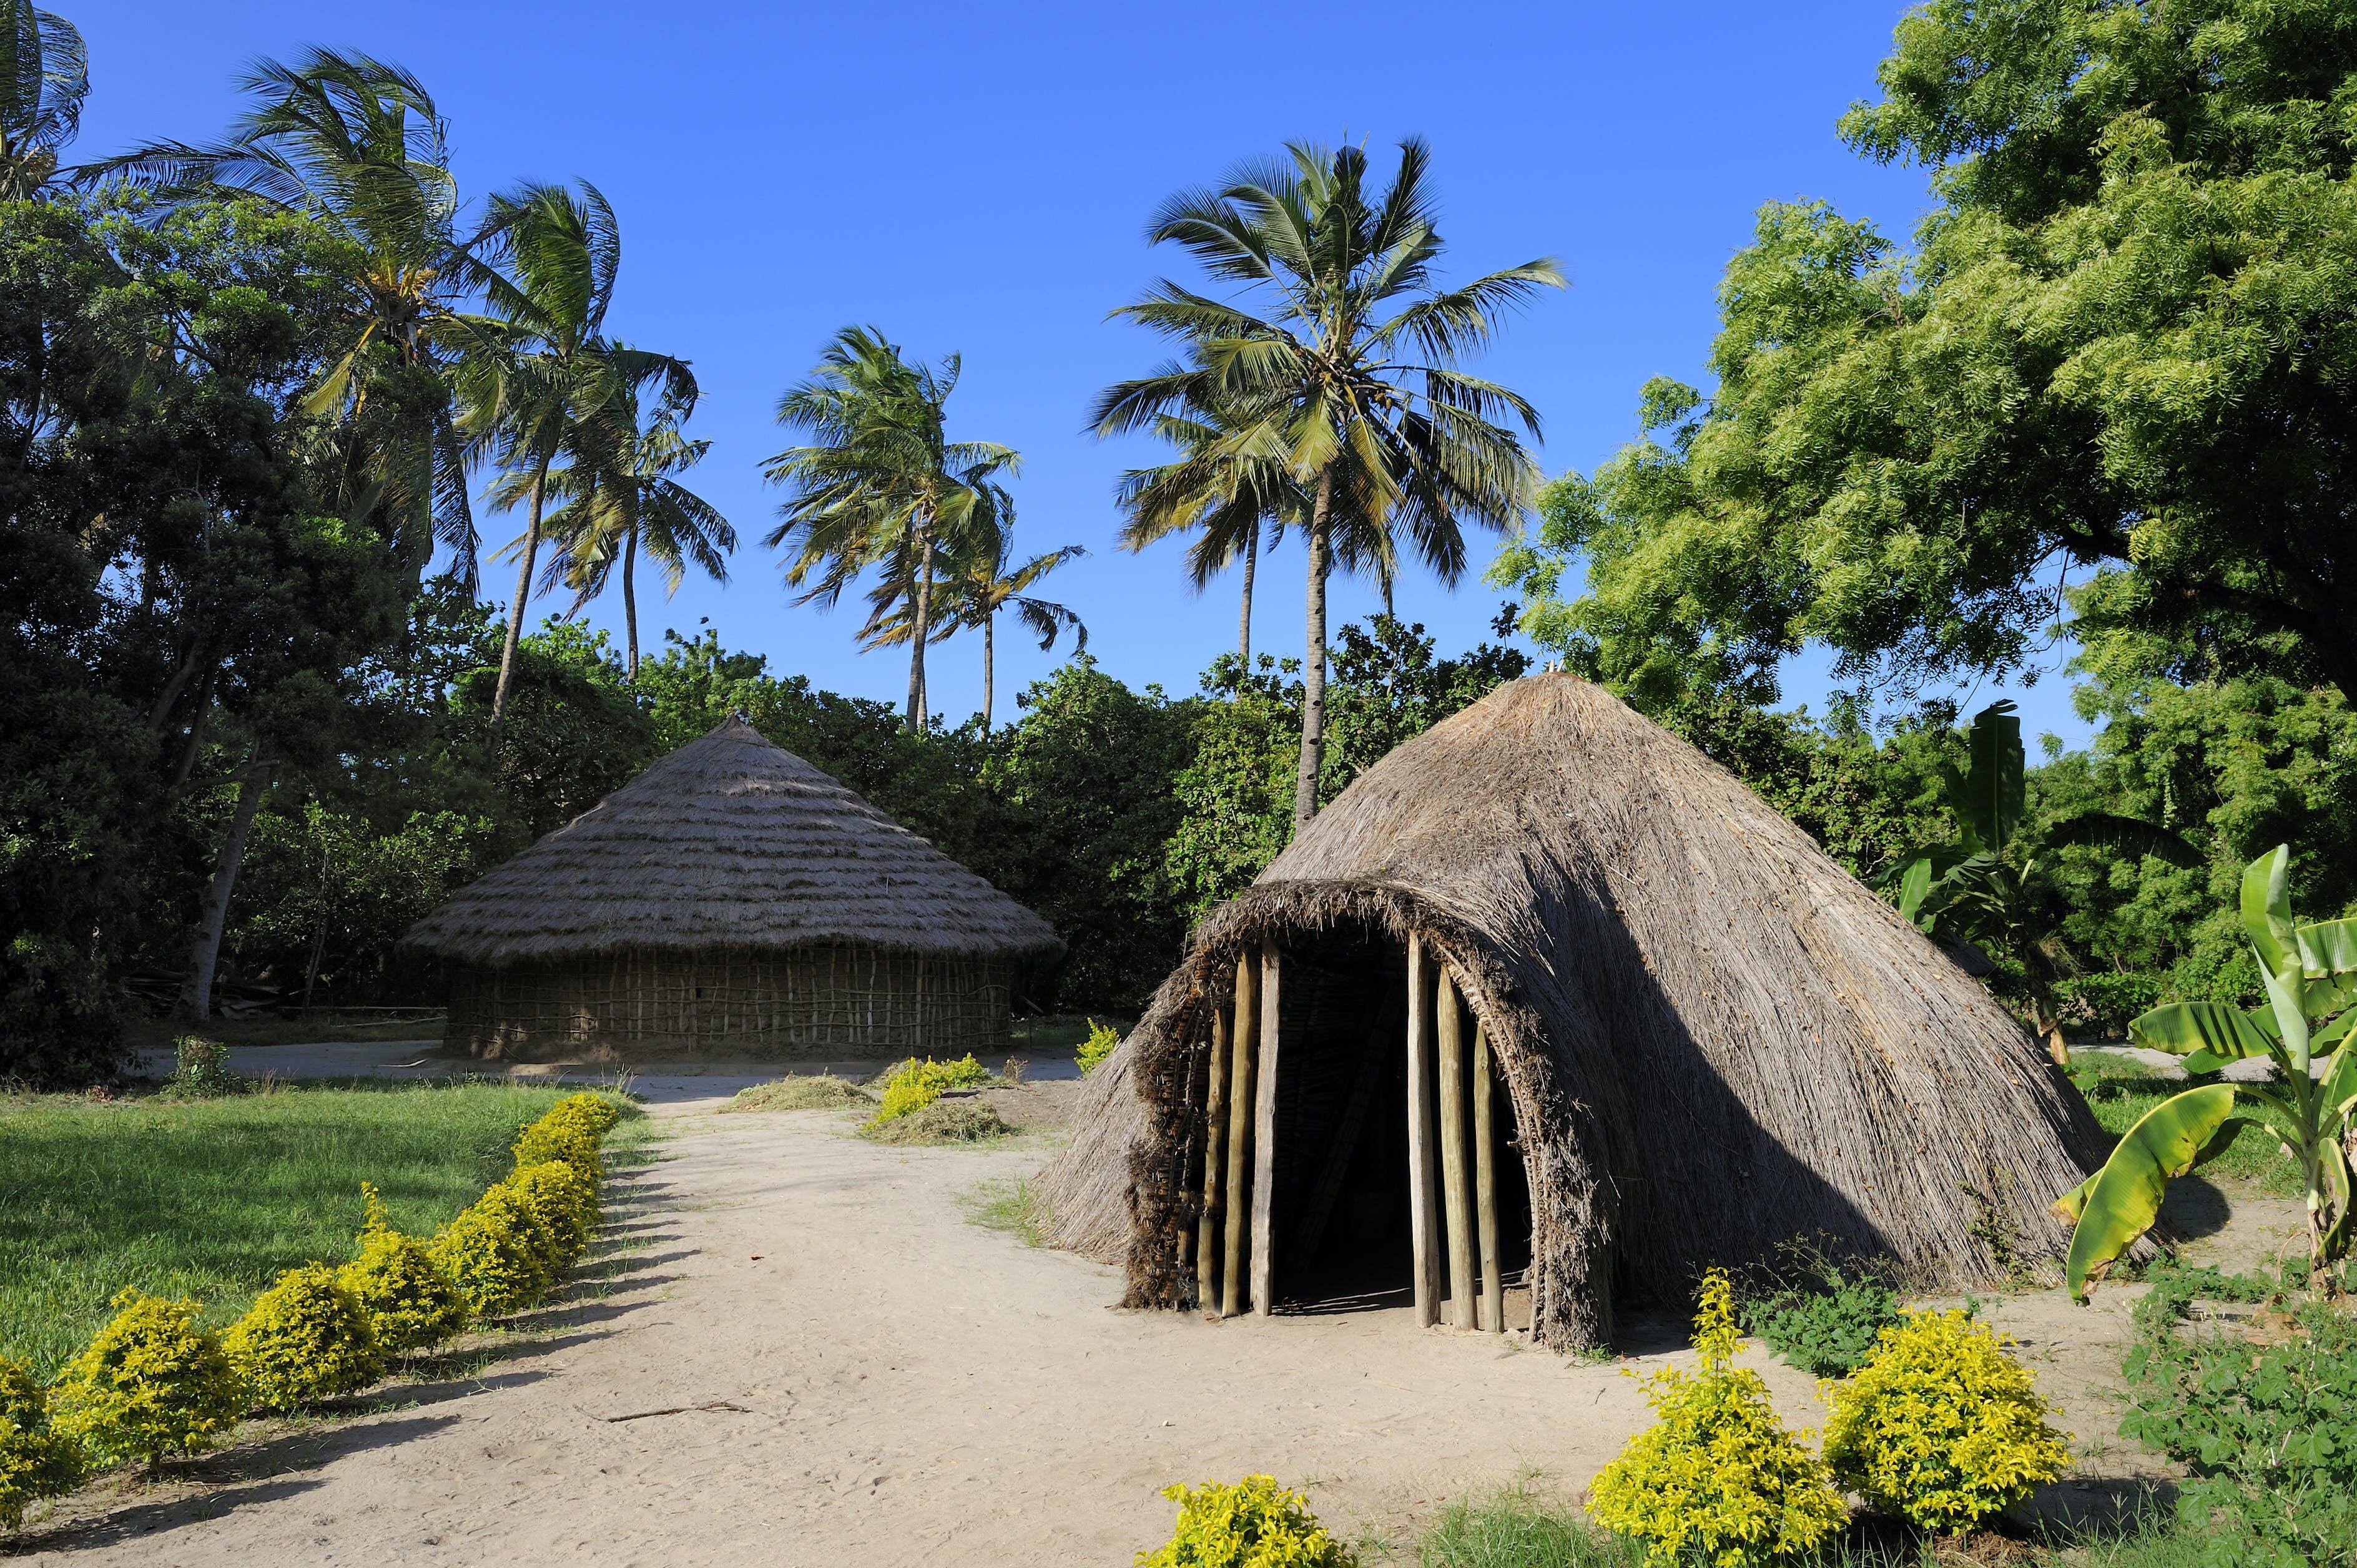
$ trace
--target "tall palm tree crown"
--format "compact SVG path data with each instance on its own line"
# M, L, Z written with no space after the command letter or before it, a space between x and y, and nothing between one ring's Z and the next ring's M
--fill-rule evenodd
M306 215L350 242L358 260L343 279L350 331L344 349L307 399L306 412L339 415L344 446L340 503L356 517L381 517L396 551L423 571L436 541L451 550L454 573L470 590L475 582L478 541L468 499L468 451L457 425L452 387L464 361L485 349L483 324L462 308L489 275L457 233L460 200L450 166L447 126L424 84L408 70L362 53L315 48L295 64L257 60L237 84L254 101L221 142L200 146L167 140L76 172L84 183L117 177L174 199L250 198Z
M770 458L765 477L791 491L767 544L788 551L785 582L804 590L798 602L831 605L867 569L879 566L888 593L868 623L871 628L904 596L910 618L910 676L905 724L920 730L928 721L924 656L935 630L933 595L939 576L937 553L956 559L994 551L1012 507L1000 480L1019 471L1020 454L996 443L950 441L944 407L958 381L961 360L952 354L937 367L909 364L877 328L844 328L824 350L815 373L780 399L778 423L812 438Z
M490 726L496 735L503 718L544 527L548 475L562 454L590 463L636 435L636 394L651 387L685 414L698 397L695 381L685 360L613 342L602 334L621 264L619 222L602 193L584 180L576 188L535 183L493 199L486 229L485 253L498 267L485 281L486 298L503 333L501 352L474 361L465 381L465 424L491 449L501 469L522 481L500 492L526 501L527 531L511 548L520 560L516 595L510 611Z
M944 561L947 568L933 591L933 601L947 607L929 639L937 644L959 630L980 630L983 639L983 682L982 729L986 736L992 727L995 696L995 623L1000 612L1012 613L1038 639L1041 650L1051 648L1064 628L1074 630L1074 653L1085 651L1089 631L1078 614L1064 605L1030 595L1028 590L1062 564L1088 554L1083 547L1070 544L1016 566L1012 560L1012 521L1009 515L988 539L976 541L977 553ZM871 592L872 617L861 634L865 648L900 645L911 640L913 599L901 585L887 582Z
M37 199L56 182L60 152L75 137L89 87L86 48L73 24L25 0L0 0L0 199L23 200Z
M1364 150L1290 144L1286 160L1239 168L1221 189L1183 192L1164 206L1148 228L1149 242L1177 243L1238 297L1222 301L1166 278L1117 313L1178 342L1187 358L1103 392L1091 416L1101 436L1157 429L1159 421L1227 409L1234 420L1221 445L1243 461L1267 453L1308 495L1308 641L1296 823L1312 816L1323 746L1326 580L1334 564L1359 559L1389 575L1402 537L1441 579L1453 585L1465 569L1464 520L1501 532L1520 521L1536 487L1536 467L1508 421L1536 439L1539 419L1519 394L1457 367L1489 340L1501 313L1565 281L1555 264L1544 257L1443 290L1432 279L1443 245L1427 185L1429 153L1420 139L1405 139L1388 190L1370 190Z

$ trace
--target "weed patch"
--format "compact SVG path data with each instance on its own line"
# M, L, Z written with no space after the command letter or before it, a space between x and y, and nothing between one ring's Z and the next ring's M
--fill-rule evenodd
M740 1090L722 1109L721 1112L776 1112L865 1107L872 1101L852 1080L828 1074L795 1075Z
M901 1145L954 1145L977 1144L1006 1136L1014 1132L994 1108L974 1099L937 1100L889 1121L862 1125L860 1134L880 1143Z

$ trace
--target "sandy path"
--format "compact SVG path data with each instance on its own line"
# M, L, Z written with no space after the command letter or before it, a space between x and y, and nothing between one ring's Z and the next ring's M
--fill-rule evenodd
M1329 1523L1351 1530L1404 1529L1447 1493L1482 1489L1530 1469L1579 1486L1646 1420L1640 1387L1621 1369L1661 1365L1672 1340L1616 1366L1584 1366L1482 1337L1412 1331L1403 1311L1215 1324L1173 1315L1119 1313L1114 1272L968 1223L962 1202L984 1178L1028 1175L1041 1149L893 1150L846 1136L847 1120L826 1112L724 1116L679 1115L664 1159L618 1193L625 1251L608 1259L608 1281L543 1317L554 1331L468 1380L417 1391L419 1402L330 1427L285 1431L203 1462L188 1484L88 1495L27 1535L26 1561L85 1564L469 1564L555 1561L658 1564L1122 1563L1168 1533L1171 1507L1156 1493L1171 1481L1267 1470L1308 1489ZM2090 1313L2057 1313L2055 1291L2007 1303L1999 1319L2027 1337L2042 1381L2112 1474L2137 1468L2101 1394L2130 1292L2112 1291ZM1790 1420L1819 1420L1812 1381L1778 1362L1763 1366Z

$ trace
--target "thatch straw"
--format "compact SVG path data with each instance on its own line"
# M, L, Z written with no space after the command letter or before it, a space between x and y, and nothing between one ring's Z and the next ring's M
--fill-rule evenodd
M1042 1181L1053 1242L1127 1265L1132 1305L1184 1305L1193 1287L1173 1266L1194 1204L1179 1177L1191 1137L1184 1086L1240 950L1351 922L1423 941L1457 970L1490 1030L1513 1106L1533 1200L1534 1328L1546 1343L1591 1347L1609 1340L1615 1299L1681 1300L1700 1267L1765 1257L1777 1243L1804 1234L1932 1280L1974 1283L2058 1256L2063 1232L2045 1206L2091 1168L2098 1131L2025 1030L1938 949L1722 768L1593 685L1552 674L1511 683L1388 756L1356 781L1243 894L1206 920L1135 1030L1089 1087L1078 1134Z
M490 967L570 959L625 950L774 951L839 944L920 955L1048 960L1063 947L1047 923L816 768L768 741L741 718L733 718L657 763L594 808L467 887L408 932L407 941L455 962Z

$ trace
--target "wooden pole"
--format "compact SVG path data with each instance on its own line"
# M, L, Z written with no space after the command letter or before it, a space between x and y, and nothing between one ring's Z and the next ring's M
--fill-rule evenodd
M1440 1284L1437 1251L1431 1056L1432 1050L1429 972L1420 937L1410 936L1408 945L1407 1093L1410 1198L1415 1316L1419 1326L1429 1326L1438 1322Z
M1499 1251L1496 1199L1496 1154L1493 1122L1494 1070L1486 1026L1477 1015L1475 1023L1473 1086L1479 1240L1481 1262L1482 1329L1494 1333L1503 1332L1502 1287Z
M1466 1101L1467 1061L1459 1001L1450 971L1442 964L1437 976L1435 1010L1438 1084L1439 1151L1444 1187L1449 1275L1448 1320L1454 1327L1475 1327L1472 1207L1468 1173Z
M1221 1309L1216 1293L1222 1239L1219 1222L1224 1172L1230 1052L1230 1019L1225 1008L1215 1009L1210 1049L1209 1079L1205 1104L1201 1206L1197 1230L1196 1265L1199 1305L1215 1314Z
M1254 1107L1254 1063L1258 1008L1258 971L1256 956L1248 954L1239 959L1233 1031L1232 1038L1225 1212L1224 1260L1222 1279L1222 1315L1230 1317L1243 1311L1252 1124Z
M1279 1009L1282 972L1278 950L1273 940L1263 940L1258 1050L1255 1073L1255 1109L1254 1136L1254 1186L1252 1197L1251 1288L1253 1311L1260 1316L1271 1316L1274 1304L1274 1233L1273 1210L1276 1146L1276 1095L1279 1068Z

